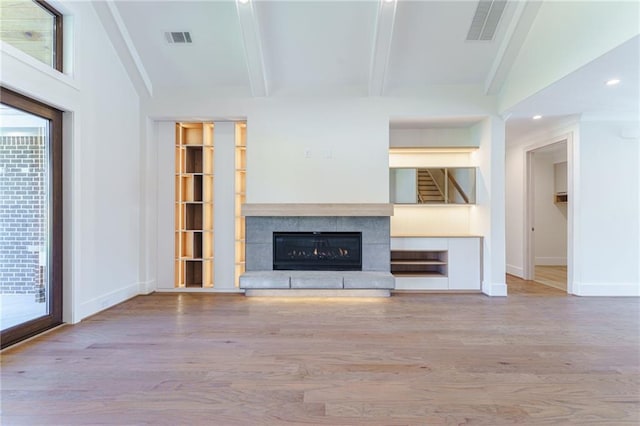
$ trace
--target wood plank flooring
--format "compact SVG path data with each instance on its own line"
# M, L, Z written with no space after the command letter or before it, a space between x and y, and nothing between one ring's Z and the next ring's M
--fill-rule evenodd
M567 292L567 266L558 266L536 265L534 272L535 276L534 280L539 283L559 289Z
M224 294L154 294L135 298L74 325L62 328L2 352L2 425L181 425L263 425L320 424L329 425L552 424L637 425L640 421L640 371L639 304L637 298L578 298L545 286L509 277L509 298L490 298L482 295L398 294L386 299L315 299L253 298Z

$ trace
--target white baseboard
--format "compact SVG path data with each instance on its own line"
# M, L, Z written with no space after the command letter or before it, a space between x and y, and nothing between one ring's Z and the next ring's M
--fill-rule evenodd
M491 283L483 282L482 287L482 292L488 296L497 297L502 297L507 296L507 287L506 283Z
M129 299L139 294L140 287L140 283L136 282L85 302L84 302L79 305L78 313L75 317L79 323L81 320Z
M573 282L572 294L579 296L595 296L618 297L636 297L640 296L640 283L583 283Z
M517 277L522 278L524 277L524 270L522 267L518 267L513 265L508 265L507 263L506 268L506 272L511 275L513 275Z
M143 294L146 295L151 293L155 291L156 289L156 281L154 280L150 280L148 281L139 283L139 294Z
M535 260L535 265L546 266L566 266L567 264L567 258L565 257L536 257Z

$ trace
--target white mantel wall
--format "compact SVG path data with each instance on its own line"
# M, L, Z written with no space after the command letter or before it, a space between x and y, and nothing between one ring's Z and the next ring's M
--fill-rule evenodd
M64 245L63 321L73 323L139 293L141 237L140 224L141 198L140 187L140 104L138 96L107 35L102 31L95 31L102 26L90 2L57 2L56 5L65 16L65 35L73 37L65 47L67 55L67 74L61 74L6 44L2 43L0 63L0 81L2 85L65 111L63 141Z
M177 93L173 96L160 95L143 105L143 113L160 122L190 121L247 120L247 203L387 203L389 199L389 117L488 117L495 109L495 100L478 92L455 90L424 98L300 98L206 99L196 94ZM162 219L173 195L173 188L169 181L173 166L172 129L165 129L153 143L159 150L158 175L167 174L158 182L158 235L173 226L169 218ZM504 133L502 121L492 118L487 132L481 135L467 128L455 133L459 140L461 134L473 142L464 146L484 144L486 150L497 139L493 155L503 156ZM463 223L464 232L452 232L458 235L478 231L485 236L492 233L491 227L503 227L502 223L488 221L483 227L471 227L472 210L479 207L453 206L442 215L456 230ZM172 246L170 241L166 246L158 243L158 288L167 288L172 277L161 271L173 262ZM498 248L494 258L485 250L485 262L497 263L496 271L504 270L504 248ZM499 162L495 171L485 168L483 172L496 174L493 180L498 188L503 182ZM485 206L479 210L489 215L495 200L500 203L500 198L484 197ZM452 214L463 217L451 223ZM503 284L504 277L491 281ZM167 283L160 283L165 275L169 276ZM503 204L497 204L497 210L504 209Z
M388 203L388 119L365 102L360 108L347 101L314 101L298 102L279 102L248 117L247 166L247 203Z

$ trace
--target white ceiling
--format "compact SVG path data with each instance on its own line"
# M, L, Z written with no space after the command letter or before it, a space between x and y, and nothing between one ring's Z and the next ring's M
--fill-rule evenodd
M118 1L116 5L154 88L159 90L193 88L197 90L206 90L211 87L232 88L244 95L249 93L247 68L245 62L243 44L235 2L229 1ZM168 44L164 35L164 31L190 31L194 42L190 45Z
M510 59L501 48L507 45L517 53L532 23L519 17L519 0L508 1L493 41L465 41L467 34L479 0L416 1L400 0L388 2L384 0L250 0L247 4L229 0L185 1L148 0L109 0L124 29L140 59L154 93L182 90L203 95L252 96L326 95L341 96L418 96L433 87L472 87L480 93L490 82L492 93L499 91ZM561 121L574 114L638 115L639 91L638 87L640 38L637 37L506 111L508 139ZM469 126L476 118L431 120L417 117L397 117L391 124L395 128L447 126ZM168 45L163 35L165 31L190 31L193 45ZM605 87L603 81L616 75L624 81L616 88ZM539 113L545 117L535 122L529 118Z
M505 36L505 30L513 15L513 4L509 2L504 12L493 41L465 41L478 1L399 1L398 5L392 43L387 84L388 91L407 91L429 85L482 85L485 81L495 58L499 47Z
M377 7L377 2L308 2L262 1L255 4L260 31L269 91L273 93L328 93L359 92L366 95L371 52L373 47L373 36Z
M250 18L255 25L268 94L272 96L295 94L367 95L372 73L381 71L372 68L374 54L389 42L390 48L382 71L384 75L383 96L404 93L434 85L482 85L486 80L506 33L506 28L513 16L514 3L507 4L493 41L465 41L478 1L401 1L388 3L383 0L305 1L259 0L246 4L237 4L235 0L201 1L157 1L114 1L117 9L147 72L154 90L189 87L199 90L234 92L241 97L251 91L245 47L242 31L238 8L251 8ZM189 31L194 42L191 46L167 44L163 36L164 31ZM385 14L392 16L393 32L377 34L378 22Z
M541 129L557 126L576 114L593 117L620 120L637 120L640 116L640 35L628 41L546 88L535 95L523 101L507 112L507 140L514 139ZM608 86L604 83L613 78L622 80L617 86ZM532 120L533 115L543 115L540 120Z

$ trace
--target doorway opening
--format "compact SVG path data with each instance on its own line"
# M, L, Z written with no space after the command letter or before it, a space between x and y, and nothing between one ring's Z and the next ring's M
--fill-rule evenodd
M570 288L568 276L570 253L569 234L571 221L569 207L570 207L568 138L565 137L526 151L526 174L527 178L525 212L525 278L570 293Z

